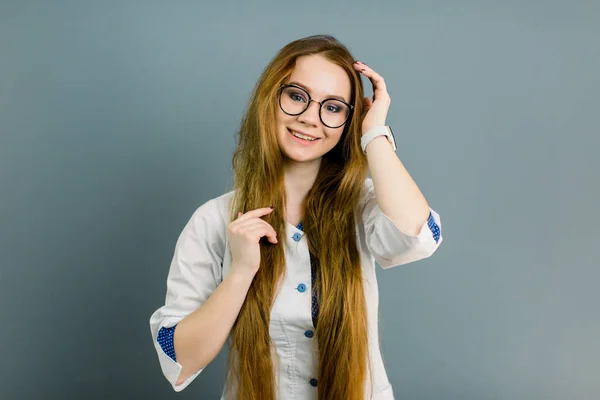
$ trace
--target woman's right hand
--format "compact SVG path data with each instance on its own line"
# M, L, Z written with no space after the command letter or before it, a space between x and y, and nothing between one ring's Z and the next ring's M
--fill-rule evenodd
M272 244L278 243L277 239L277 235L273 227L260 217L269 214L273 209L269 207L248 211L244 214L240 212L237 218L229 223L227 229L227 235L231 251L232 261L232 269L236 269L236 271L254 276L260 267L260 239L265 235Z

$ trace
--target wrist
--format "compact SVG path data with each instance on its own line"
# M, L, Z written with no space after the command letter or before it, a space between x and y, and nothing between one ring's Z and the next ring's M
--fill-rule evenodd
M383 143L385 142L387 146L390 146L390 144L388 140L385 136L378 136L371 140L367 145L365 149L366 150L365 153L367 152L370 147L371 144L379 142L379 143ZM378 146L377 144L374 146Z
M238 264L234 262L231 266L229 274L233 280L239 282L243 282L247 281L251 282L254 278L258 270L259 269L250 268L246 266Z
M366 154L366 148L372 141L381 136L386 138L395 152L396 148L395 139L391 127L387 126L374 126L362 135L361 140L361 146L364 153Z

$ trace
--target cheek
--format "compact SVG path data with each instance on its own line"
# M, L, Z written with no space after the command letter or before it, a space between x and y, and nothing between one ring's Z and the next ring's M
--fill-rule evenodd
M290 116L284 113L279 109L276 115L276 121L277 125L287 125L291 123L296 117L292 116Z
M343 130L343 128L339 128L341 129L327 129L325 132L328 138L336 142L336 143L340 141L342 136Z

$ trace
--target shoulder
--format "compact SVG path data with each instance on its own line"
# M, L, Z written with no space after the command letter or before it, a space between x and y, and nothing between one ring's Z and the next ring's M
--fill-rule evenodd
M207 201L198 207L194 212L188 223L193 230L198 231L202 231L206 232L208 227L213 232L217 232L224 235L226 227L229 222L229 207L233 198L234 191L230 191Z

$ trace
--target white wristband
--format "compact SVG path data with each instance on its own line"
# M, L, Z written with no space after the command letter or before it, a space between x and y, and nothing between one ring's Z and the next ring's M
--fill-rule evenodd
M388 140L392 146L395 152L396 148L395 139L392 131L389 126L377 126L372 128L362 136L361 141L361 146L364 153L366 154L366 148L369 143L375 138L382 135L387 137Z

